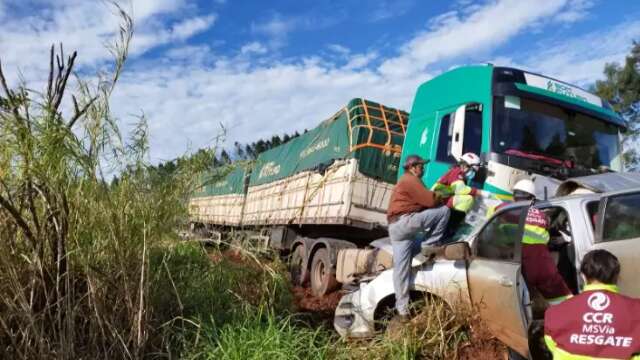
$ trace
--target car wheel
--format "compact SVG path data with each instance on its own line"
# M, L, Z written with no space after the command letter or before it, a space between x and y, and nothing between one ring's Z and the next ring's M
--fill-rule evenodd
M338 287L338 283L335 276L335 272L331 268L328 251L324 247L316 251L313 258L311 270L311 285L312 291L315 296L322 296L329 293Z
M304 268L304 248L302 245L298 245L293 251L290 256L289 261L289 270L291 281L294 286L302 286L304 282L303 276Z

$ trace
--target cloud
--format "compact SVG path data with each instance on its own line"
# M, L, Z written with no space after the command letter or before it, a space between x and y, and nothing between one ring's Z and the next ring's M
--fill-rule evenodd
M263 66L256 66L239 57L220 60L212 66L200 66L193 64L187 66L143 67L138 71L125 73L114 96L113 107L123 119L127 114L138 113L140 104L144 104L145 113L150 120L152 160L168 159L188 150L187 143L196 148L208 145L220 131L219 124L224 124L230 144L236 141L247 142L278 133L289 133L314 127L321 121L332 115L354 97L364 97L408 110L417 84L427 78L420 78L401 84L384 78L374 72L364 69L349 69L314 58L294 64L274 63Z
M156 15L170 13L177 11L185 6L185 0L135 0L131 2L132 8L132 16L138 21L142 21ZM126 5L124 9L127 9Z
M326 47L330 50L340 55L346 56L347 55L350 53L350 49L344 46L337 44L330 44Z
M358 54L351 56L346 64L343 68L349 70L357 69L362 68L367 66L374 60L379 56L376 52L371 52L364 54Z
M217 17L214 13L206 16L199 16L188 19L182 22L178 23L173 26L171 39L176 39L183 40L188 38L207 29L213 25Z
M164 54L169 62L181 62L189 64L205 64L214 56L212 48L208 45L184 45L170 48Z
M255 41L249 43L242 46L240 52L243 54L257 54L259 55L264 54L268 51L266 47L262 44L259 42Z
M299 24L299 20L293 17L285 18L280 13L275 13L268 20L251 24L251 30L253 33L267 36L270 40L270 45L275 48L278 48L284 46L289 32L293 31Z
M535 49L527 53L526 57L519 57L519 61L523 67L579 85L587 86L603 76L604 65L608 62L621 62L629 53L633 40L640 38L640 21L636 20L625 21L610 29L593 31L575 38L549 43L542 44Z
M532 2L517 0L500 0L490 2L479 8L474 6L474 11L466 14L463 8L447 12L431 20L426 31L419 33L408 42L401 47L401 55L383 62L378 70L387 76L406 77L423 70L428 66L438 61L477 52L489 52L529 27L540 22L556 13L564 8L567 2L563 0L548 0Z
M591 0L570 0L566 7L564 9L554 16L554 21L561 23L570 24L583 19L588 15L590 9L594 6L594 2Z
M104 44L111 43L118 30L120 20L117 15L116 9L106 2L98 1L69 0L63 1L33 0L33 3L19 3L23 11L17 11L0 23L0 52L4 66L8 68L19 68L27 81L39 81L49 66L47 62L49 47L63 40L66 51L78 50L78 66L86 68L95 68L112 57ZM168 27L171 17L181 15L190 7L182 0L136 0L122 7L133 14L136 31L130 50L131 57L139 56L151 49L169 42L182 41L212 26L217 18L215 14L195 16L179 21ZM9 80L14 83L18 78L14 75ZM38 12L33 11L34 7L39 8ZM15 70L10 74L17 74Z
M266 20L251 23L251 32L254 34L264 36L269 39L269 46L274 49L279 49L287 44L288 36L295 31L306 31L319 30L331 27L343 21L348 15L343 11L338 11L331 16L327 17L320 17L311 10L309 13L300 15L290 16L285 16L277 12L275 12Z
M375 3L374 8L368 16L368 20L371 22L378 22L386 20L406 14L415 4L415 0L397 0L393 1L385 0L380 0Z

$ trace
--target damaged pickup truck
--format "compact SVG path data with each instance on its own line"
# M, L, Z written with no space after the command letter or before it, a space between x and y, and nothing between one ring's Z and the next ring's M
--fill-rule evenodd
M524 219L531 203L514 203L501 209L477 227L462 241L449 244L426 257L421 254L414 258L411 290L417 294L440 297L453 306L462 301L473 305L491 332L510 348L513 356L529 357L529 327L536 321L540 321L547 305L544 299L527 286L521 273L521 243ZM583 255L593 249L607 249L620 259L622 269L619 281L621 293L640 298L640 282L636 277L640 272L640 174L602 174L569 181L559 187L556 198L537 202L533 206L544 211L551 220L549 248L565 281L575 295L584 286L578 270ZM334 327L344 337L367 337L375 333L377 324L386 307L393 306L394 296L391 262L391 246L387 238L372 243L375 249L347 250L339 255L337 273L343 283L351 281L356 290L344 295L335 312ZM513 218L521 219L517 225L513 224ZM355 257L357 261L346 261Z

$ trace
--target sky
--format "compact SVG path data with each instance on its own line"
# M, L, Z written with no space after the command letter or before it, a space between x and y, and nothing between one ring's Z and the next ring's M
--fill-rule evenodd
M491 0L485 1L353 0L333 1L289 0L254 1L214 0L117 0L134 19L135 31L126 68L112 97L112 110L125 130L143 113L149 121L150 159L153 163L169 160L202 147L211 146L223 126L227 146L312 128L336 112L352 98L361 97L410 111L415 91L420 84L441 73L457 66L484 63L527 69L585 87L602 78L604 63L623 61L634 40L640 40L640 1L608 0ZM48 73L48 55L50 44L62 42L67 52L78 50L79 74L89 77L110 66L112 58L106 45L115 39L120 21L111 4L98 0L0 0L0 60L11 86L23 79L31 88L42 89Z

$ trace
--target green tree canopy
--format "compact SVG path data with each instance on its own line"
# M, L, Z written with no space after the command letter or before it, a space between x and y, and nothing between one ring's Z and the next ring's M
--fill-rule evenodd
M634 41L630 54L627 56L623 65L616 63L606 63L604 71L605 79L596 82L595 87L596 93L601 97L608 100L612 105L615 110L622 114L627 123L628 131L624 136L623 141L625 166L629 170L638 170L640 167L640 156L637 141L640 135L640 42Z

